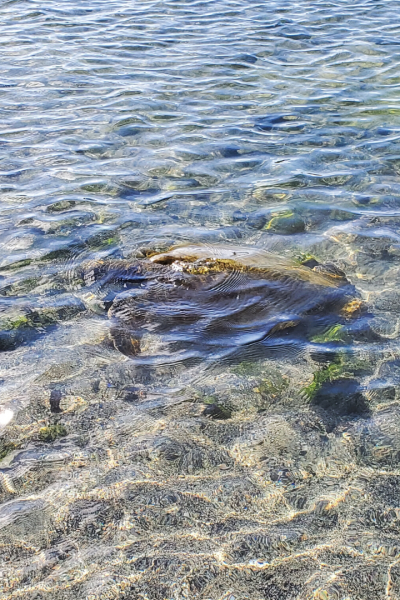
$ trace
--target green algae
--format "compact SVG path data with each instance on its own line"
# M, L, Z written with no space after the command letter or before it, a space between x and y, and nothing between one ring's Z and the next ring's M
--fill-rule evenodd
M306 252L305 253L301 253L296 256L295 258L295 262L301 265L305 265L304 264L309 262L310 261L314 261L318 262L318 261L314 255L310 253Z
M263 379L258 385L258 390L262 397L274 397L282 395L287 389L289 386L289 379L281 374L277 374L272 378Z
M13 295L17 294L19 295L28 293L38 287L40 281L40 277L30 277L14 283L6 287L6 295L11 292Z
M198 399L205 405L205 407L202 414L212 419L223 420L230 419L232 415L232 407L218 400L216 396L212 395L208 395Z
M234 374L243 377L257 377L256 391L264 397L274 397L283 393L288 389L290 381L288 377L277 369L267 367L260 362L244 361L231 369Z
M28 318L24 315L19 317L14 321L10 321L8 329L18 329L22 327L28 327L30 323Z
M202 402L205 404L213 404L217 402L217 398L214 396L211 395L203 397Z
M0 461L4 459L8 454L12 452L19 447L16 444L12 442L1 440L0 445Z
M257 392L261 396L263 400L269 400L279 398L288 390L290 383L289 377L285 374L281 374L280 370L268 367L261 370L261 379L259 379L257 384L253 391Z
M119 240L118 236L109 231L103 232L98 233L87 239L86 244L88 246L92 249L100 249L112 245L118 244Z
M330 216L331 220L342 221L347 221L354 220L357 216L352 212L341 209L336 209L331 211Z
M107 184L105 183L92 183L90 184L85 184L81 186L81 189L86 192L92 193L107 194L111 195L112 188Z
M42 257L42 261L64 260L71 258L74 254L74 250L76 253L76 247L75 249L69 248L61 248L51 251Z
M4 318L0 323L0 331L10 331L28 327L31 326L29 318L25 315L16 315L12 317Z
M333 360L322 368L318 370L314 373L312 383L301 390L312 400L321 388L323 384L343 378L353 378L362 376L371 371L373 365L369 363L343 351L337 352Z
M344 326L340 324L336 324L329 328L326 332L312 336L310 340L311 342L323 344L323 343L336 342L340 342L345 343L349 341L349 337L346 331Z
M50 205L46 208L46 212L52 213L61 212L72 208L76 206L77 202L74 200L61 200L59 201L54 203Z
M61 424L56 424L50 426L41 428L39 432L39 439L44 442L51 442L59 438L67 436L67 431L65 427Z
M259 363L250 361L244 361L235 366L231 369L233 373L239 376L255 376L260 374L261 367Z
M2 267L1 268L2 271L9 271L18 269L29 265L32 263L32 259L22 259L24 260L17 261L15 262Z
M0 323L0 331L13 331L22 329L46 327L58 323L59 321L70 320L85 310L83 304L77 306L76 304L70 306L44 307L33 310L26 314L22 314L4 318Z
M314 374L312 383L306 387L302 390L311 401L314 398L324 383L333 381L343 376L344 370L344 366L340 356L333 362L325 366L321 369L315 372Z

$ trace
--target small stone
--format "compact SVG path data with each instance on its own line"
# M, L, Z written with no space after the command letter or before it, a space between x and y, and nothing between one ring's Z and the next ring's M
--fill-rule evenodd
M60 404L62 397L61 391L57 389L55 389L51 391L50 398L50 411L53 413L58 413L62 412L61 407L60 409Z
M146 398L147 394L145 389L141 388L138 386L129 386L124 389L122 400L125 402L134 402Z
M271 219L265 227L265 229L270 230L276 233L285 234L291 234L303 232L305 229L305 224L302 218L291 211L287 211L289 212L282 213L272 217Z
M302 262L301 263L302 265L307 267L311 269L313 269L319 265L318 261L315 258L311 257L309 258L308 258Z
M231 410L215 403L207 405L202 414L207 417L218 420L225 420L231 418Z
M263 214L254 214L249 216L247 222L248 226L254 229L263 229L265 226L267 222L267 217Z

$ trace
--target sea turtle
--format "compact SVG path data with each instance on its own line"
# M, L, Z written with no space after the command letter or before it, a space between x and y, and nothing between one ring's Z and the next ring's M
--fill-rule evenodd
M164 253L148 253L145 258L132 260L112 260L84 265L83 279L101 300L111 321L110 335L115 347L127 356L136 356L141 353L141 338L145 332L157 335L163 341L163 358L171 362L189 359L214 359L251 349L283 345L299 348L314 335L349 325L351 316L359 310L361 303L356 298L356 291L341 271L332 265L320 265L313 259L304 265L256 248L244 246L219 245L210 247L205 245L187 245L172 248ZM326 341L335 343L334 338Z

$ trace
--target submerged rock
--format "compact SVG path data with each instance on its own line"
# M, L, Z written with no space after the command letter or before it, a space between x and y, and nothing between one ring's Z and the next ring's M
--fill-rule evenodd
M332 381L324 381L314 395L312 400L312 404L334 413L340 416L364 416L370 413L370 408L368 402L360 389L359 383L356 379L346 378L342 377Z
M231 418L232 412L228 407L223 406L216 403L212 403L207 405L202 414L207 417L218 420L225 420Z
M62 412L61 407L60 409L60 404L62 397L62 395L61 390L57 389L52 389L51 392L49 401L50 405L50 411L53 413L58 413Z
M303 220L300 216L291 211L286 212L277 214L278 215L273 216L265 227L268 230L276 233L285 234L293 234L303 232L305 229L305 224Z
M32 342L46 331L60 322L74 319L84 312L85 306L80 301L75 298L71 299L69 297L68 302L62 302L47 306L38 306L34 308L30 308L16 314L11 311L10 315L4 317L0 321L0 352L13 350L19 346L26 343Z

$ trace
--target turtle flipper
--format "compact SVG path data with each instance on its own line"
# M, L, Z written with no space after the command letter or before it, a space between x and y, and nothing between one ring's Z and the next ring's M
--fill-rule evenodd
M140 352L140 341L136 335L127 328L123 326L117 325L113 325L110 329L110 337L113 343L114 347L118 350L123 354L127 356L137 356Z

